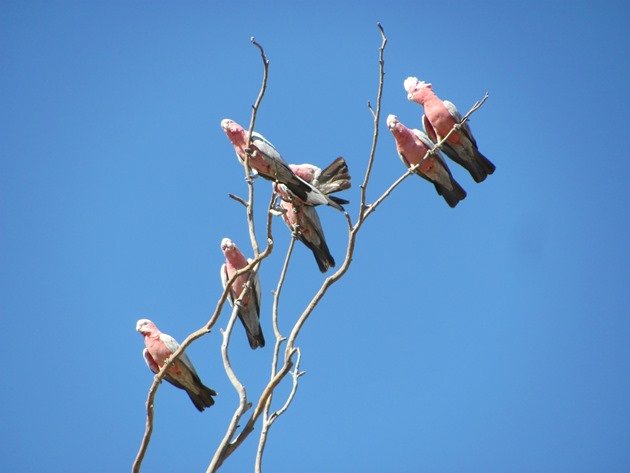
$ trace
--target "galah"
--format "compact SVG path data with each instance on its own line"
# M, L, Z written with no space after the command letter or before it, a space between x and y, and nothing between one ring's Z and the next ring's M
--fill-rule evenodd
M289 191L308 205L328 205L342 211L344 210L342 206L310 184L299 178L290 168L273 145L267 139L257 132L253 132L251 137L249 167L265 179L278 182L286 186ZM244 162L247 155L247 132L242 126L230 119L224 119L220 122L222 128L233 145L239 159Z
M305 181L311 184L326 195L351 188L351 177L346 162L342 156L337 158L328 166L323 170L316 166L308 163L300 164L290 164L289 166L296 175ZM345 200L338 203L349 203Z
M296 231L299 240L312 251L319 269L322 273L335 266L335 261L327 245L320 219L315 208L305 205L298 199L292 198L282 186L276 186L276 191L281 198L280 205L283 211L283 219L291 231ZM327 195L339 191L349 189L351 185L351 179L346 162L343 157L339 157L323 170L316 166L308 163L300 164L289 164L290 168L301 178L314 186ZM346 204L347 200L336 198L339 203Z
M250 289L242 298L239 303L238 316L244 326L251 349L255 349L259 347L264 347L265 342L259 320L260 316L260 306L261 294L259 278L257 273L254 273L251 278ZM225 263L221 266L220 273L222 283L224 290L229 281L238 270L244 268L252 259L246 259L234 242L228 238L223 238L221 242L221 249L225 257ZM250 272L246 272L238 276L232 285L228 297L228 301L233 307L236 300L238 300L250 279Z
M436 143L446 136L455 124L461 123L462 117L452 102L446 100L442 101L433 91L431 84L419 80L415 77L408 77L404 82L404 87L408 94L408 99L422 105L424 109L423 124L427 135ZM467 122L462 124L460 129L453 132L443 145L444 152L454 161L467 169L476 182L482 182L487 176L495 171L495 165L486 158L479 150L475 139Z
M397 151L403 163L407 167L420 164L414 171L420 176L433 183L438 194L443 196L448 205L453 208L466 197L466 193L453 177L448 167L436 148L433 154L427 155L428 151L435 147L426 134L416 129L410 129L400 122L397 116L390 114L387 118L387 125L395 140Z
M279 204L283 210L282 218L290 229L297 232L298 239L311 250L319 268L322 273L335 266L335 261L327 245L319 217L315 208L295 201L292 202L282 199Z
M195 406L200 412L214 404L213 396L218 395L214 390L205 386L201 381L194 367L184 351L178 358L167 370L164 379L175 386L186 391ZM166 361L179 347L178 342L169 335L162 333L153 322L147 319L139 319L136 325L136 331L143 335L146 348L142 351L145 361L151 371L157 374Z

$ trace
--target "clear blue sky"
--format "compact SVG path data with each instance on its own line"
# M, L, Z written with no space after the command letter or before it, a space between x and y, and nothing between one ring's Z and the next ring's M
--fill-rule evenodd
M265 471L416 472L630 472L630 276L627 117L629 106L630 9L624 2L408 2L292 3L52 2L3 2L0 6L0 330L4 378L0 386L0 469L9 472L128 472L144 430L144 402L152 377L141 358L142 339L134 330L136 320L147 316L179 341L206 321L220 293L220 240L227 236L246 249L247 234L242 207L225 196L230 192L246 195L242 171L218 123L227 116L246 125L261 80L261 59L248 40L253 34L264 46L271 61L268 89L257 125L290 162L326 164L339 154L345 155L355 179L349 195L353 216L372 133L367 101L376 101L380 20L388 35L382 129L369 196L372 200L404 171L384 122L389 112L418 127L422 109L407 101L401 82L410 74L433 83L435 91L465 111L488 90L491 98L470 122L482 151L498 166L495 174L477 186L461 168L450 166L469 196L455 210L448 208L425 181L410 177L365 225L350 271L317 308L299 340L305 374L291 410L273 426L264 462ZM237 401L219 360L220 328L228 322L226 309L215 331L187 351L204 381L220 393L215 407L198 414L184 393L165 383L157 393L155 430L143 472L204 471ZM308 249L298 245L281 305L281 325L284 333L323 280ZM271 346L252 352L239 325L235 328L232 361L254 399L267 378ZM282 221L274 221L276 250L262 271L264 332L271 341L270 300L289 237ZM341 262L346 242L344 217L329 208L320 212L333 255ZM226 472L252 471L256 434L223 467ZM266 203L270 185L258 180L255 191Z

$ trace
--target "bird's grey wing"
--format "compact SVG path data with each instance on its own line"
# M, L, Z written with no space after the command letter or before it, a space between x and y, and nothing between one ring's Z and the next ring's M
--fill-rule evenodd
M223 289L225 290L229 277L228 279L227 272L227 267L225 263L221 266L220 271L220 275ZM233 307L233 302L234 304L232 293L230 290L227 295L227 299L231 306Z
M442 101L451 115L457 122L457 123L461 123L462 119L462 115L458 111L455 105L451 102L447 100ZM477 146L473 135L467 120L462 126L462 131L475 146Z
M277 160L286 164L284 160L281 156L277 149L262 135L256 132L252 132L252 143L264 154L275 160Z

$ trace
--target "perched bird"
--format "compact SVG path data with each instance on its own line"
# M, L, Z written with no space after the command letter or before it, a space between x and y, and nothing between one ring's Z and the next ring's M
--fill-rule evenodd
M195 406L200 412L214 404L213 396L218 395L214 390L205 386L201 381L194 367L184 351L178 358L166 371L165 379L175 386L186 391ZM178 342L170 336L161 332L153 322L147 319L139 319L136 325L136 330L143 335L146 348L143 351L143 356L150 370L157 374L166 361L179 347Z
M311 250L319 268L322 273L335 266L335 260L331 254L326 242L323 230L319 217L315 208L301 203L281 200L280 205L284 211L282 215L284 221L291 230L297 230L298 239Z
M293 196L287 194L284 186L276 186L276 191L281 198L280 206L283 210L283 219L290 230L297 231L298 239L311 250L317 263L319 269L322 273L335 266L335 261L327 245L320 219L315 208L304 204ZM314 186L327 195L339 191L349 189L351 185L351 179L346 162L343 157L339 157L323 170L316 166L308 163L300 164L290 164L289 166L300 178ZM350 203L346 200L336 198L339 203L344 204Z
M290 168L273 145L259 133L253 132L251 136L249 165L252 170L267 180L276 181L286 186L289 191L308 205L328 205L342 211L344 210L342 206L310 184L299 178ZM239 159L244 162L247 155L247 131L239 124L229 119L224 119L220 122L222 128L233 145Z
M433 92L431 84L419 80L415 77L408 77L404 82L404 87L408 94L408 99L422 105L424 109L423 124L427 135L436 143L446 136L455 124L459 124L462 119L454 104L448 101L443 101ZM495 171L495 165L486 158L479 150L476 141L467 122L462 124L460 129L452 133L443 145L444 152L454 161L467 169L476 182L482 182L487 176Z
M323 170L316 166L308 163L300 164L290 164L289 166L296 175L305 181L311 184L326 195L351 188L351 177L346 163L344 158L340 156ZM345 199L342 203L348 203Z
M259 278L256 272L251 278L251 287L248 292L239 303L238 316L244 326L251 349L255 349L259 347L264 347L265 342L259 320L260 316L260 304L261 294ZM232 240L224 237L221 243L221 249L225 257L225 263L221 266L220 273L222 284L224 289L236 271L245 267L251 260L246 258ZM233 307L236 300L237 301L250 278L250 271L238 276L232 285L228 296L228 300Z
M435 147L426 134L418 130L408 128L398 120L397 116L390 114L387 118L387 125L395 140L398 153L404 165L408 167L419 164L414 173L433 183L438 194L443 196L448 205L453 208L466 197L466 193L453 177L448 167L437 149L431 156L426 153Z

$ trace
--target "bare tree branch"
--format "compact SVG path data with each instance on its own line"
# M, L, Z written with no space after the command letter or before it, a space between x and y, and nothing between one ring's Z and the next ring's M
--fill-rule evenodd
M253 36L250 39L251 43L259 49L263 63L263 78L260 91L258 96L252 108L252 113L249 128L247 142L247 147L249 148L251 141L251 136L254 130L255 123L259 106L264 96L266 89L268 77L268 71L269 61L266 55L262 46L257 42Z
M249 233L254 256L258 255L259 248L255 233L254 219L253 215L254 207L254 194L253 181L249 164L249 160L251 157L251 140L259 107L265 93L268 76L268 71L269 61L265 54L261 45L256 41L254 37L251 37L250 42L259 49L263 63L263 77L261 87L257 98L253 106L247 136L246 149L246 155L243 164L246 180L248 187L247 218Z
M239 397L239 403L228 426L226 433L218 448L222 448L229 443L238 427L238 423L241 417L251 406L247 401L247 396L245 388L238 378L231 365L228 350L229 344L232 331L242 300L249 291L254 272L252 271L246 287L237 301L234 302L234 307L225 331L222 331L223 338L221 348L221 352L225 370L228 377Z
M247 208L247 202L242 198L237 195L230 193L228 193L228 197L240 203L246 208Z
M279 300L282 288L286 275L290 259L297 236L296 231L293 231L283 266L274 295L272 310L272 321L275 337L274 351L271 366L271 378L275 377L281 344L287 338L281 335L278 322L278 312ZM256 473L261 473L262 458L267 438L268 431L271 425L269 421L269 413L271 404L273 397L273 391L268 398L264 406L262 426L256 455L255 466Z
M305 374L305 371L299 371L299 366L301 359L301 352L299 348L297 348L297 355L294 368L292 372L293 383L292 388L289 395L286 400L284 405L278 410L271 415L268 420L270 426L279 416L280 416L287 410L293 399L297 391L298 385L298 378Z
M380 31L382 40L379 50L379 81L376 111L373 110L369 101L368 102L368 107L372 113L374 122L374 130L372 145L363 182L360 187L361 191L359 216L359 220L361 220L366 207L366 196L367 188L375 155L379 132L379 122L381 109L382 95L384 80L384 52L387 42L387 38L381 23L376 23Z

